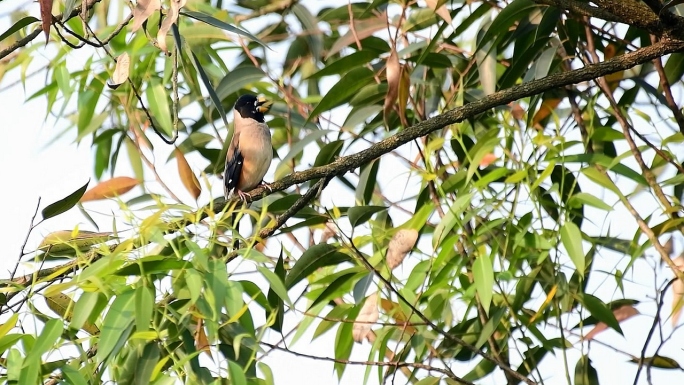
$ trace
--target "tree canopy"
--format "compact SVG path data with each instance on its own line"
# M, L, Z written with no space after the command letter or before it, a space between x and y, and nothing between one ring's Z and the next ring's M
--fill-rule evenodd
M684 290L684 256L680 255L684 185L682 87L684 68L684 2L652 0L361 1L85 0L39 0L37 7L22 6L6 15L0 39L0 86L22 85L27 100L46 99L45 121L54 122L55 134L92 148L92 180L65 184L64 200L39 203L16 264L0 285L0 378L7 383L32 384L275 384L288 382L274 373L267 358L272 352L325 361L342 384L349 367L362 366L366 383L459 384L489 383L526 384L561 383L581 385L611 383L611 362L621 361L622 376L635 384L681 378L682 362L680 315ZM274 160L265 186L250 191L246 202L221 196L224 161L232 133L232 105L244 93L260 94L275 102L266 121L272 130ZM78 210L82 219L67 228L55 228L53 218ZM308 341L334 336L326 351L307 349ZM250 229L234 233L233 213ZM36 229L46 229L43 240L28 242Z

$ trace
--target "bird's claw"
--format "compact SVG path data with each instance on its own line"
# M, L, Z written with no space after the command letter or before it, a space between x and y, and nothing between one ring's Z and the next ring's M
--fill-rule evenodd
M236 189L236 192L241 201L246 201L248 194L238 189Z
M271 186L269 186L271 185L262 181L260 184L260 186L264 187L266 189L271 193L273 192L273 190Z

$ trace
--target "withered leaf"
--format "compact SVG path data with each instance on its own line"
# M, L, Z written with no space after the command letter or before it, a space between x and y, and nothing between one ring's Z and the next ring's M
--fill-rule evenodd
M106 199L119 196L129 191L140 183L138 180L130 177L116 177L102 182L85 192L79 202L83 202Z
M371 325L378 320L379 314L377 300L378 294L373 294L367 297L363 306L357 317L353 327L352 335L355 342L360 343L367 336L371 329Z
M39 0L40 11L41 19L41 23L42 29L46 37L46 46L49 41L50 28L52 21L52 12L51 14L53 4L53 0Z
M638 310L631 305L624 305L620 307L613 310L613 314L618 322L621 322L635 315L640 314ZM599 322L583 339L588 341L593 339L597 334L607 329L609 327L603 322Z
M182 151L177 148L174 151L177 161L179 175L184 186L194 199L198 198L201 192L201 187L197 178L190 167Z
M161 8L161 0L138 0L135 7L132 12L134 20L133 24L131 28L131 32L136 32L142 25L153 13Z
M120 85L124 83L128 78L129 74L130 60L128 53L124 53L117 58L115 70L112 77L112 82L108 86L113 89L116 89Z
M401 77L401 66L395 46L387 60L386 71L388 87L383 109L385 120L387 122L388 117L396 102L398 96Z
M402 263L405 257L415 244L418 237L418 231L414 229L400 229L393 237L390 242L387 251L386 262L390 269L394 269Z
M159 46L163 51L167 52L166 40L166 36L172 25L177 21L179 14L181 8L186 4L186 0L170 0L170 9L163 21L157 35L157 41Z

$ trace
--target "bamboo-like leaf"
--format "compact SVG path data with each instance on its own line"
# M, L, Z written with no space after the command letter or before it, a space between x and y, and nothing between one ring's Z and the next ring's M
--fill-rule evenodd
M82 197L86 191L89 181L78 189L66 197L45 207L41 213L44 219L52 218L67 211L77 204Z
M582 234L579 228L572 222L567 221L560 229L561 241L566 249L571 260L575 266L578 273L583 277L585 273L585 255L582 244Z
M95 186L89 190L80 198L80 202L85 202L110 198L117 197L129 191L139 184L139 180L128 177L114 177L114 178L104 181Z
M188 11L182 11L181 14L203 22L208 24L225 30L229 32L235 33L246 37L252 40L265 47L270 49L270 47L255 36L247 31L242 29L226 23L211 16L200 12Z
M51 14L53 4L53 0L39 0L40 13L41 17L41 26L46 38L46 46L49 41L49 37L52 20L52 12Z
M625 305L620 307L613 310L613 314L619 323L640 313L636 308L630 305ZM604 322L599 322L591 331L584 336L584 340L591 340L599 333L607 329L608 325Z
M26 16L19 20L15 23L7 30L0 35L0 42L1 42L23 28L40 20L32 16Z
M161 0L137 0L136 5L132 12L133 16L133 23L131 27L131 32L136 32L142 25L153 13L161 8Z
M177 148L175 148L174 152L176 157L178 170L179 175L182 183L186 189L196 201L201 193L201 187L199 181L193 172L188 163L182 151Z
M387 60L386 69L386 74L388 86L387 92L384 103L383 110L386 124L387 124L389 115L393 108L397 100L401 77L401 66L396 49L392 49L391 53ZM392 129L392 127L387 127L388 129Z

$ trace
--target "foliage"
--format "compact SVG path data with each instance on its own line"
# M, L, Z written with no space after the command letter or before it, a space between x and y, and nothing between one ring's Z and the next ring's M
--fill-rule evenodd
M97 181L42 209L43 220L77 207L95 231L54 229L32 254L36 273L4 280L0 329L1 377L9 383L193 383L270 384L278 382L263 359L272 349L295 353L304 336L336 333L330 352L339 379L349 365L367 365L365 380L384 382L398 378L415 384L472 383L491 375L510 384L546 382L540 362L557 360L576 385L599 382L593 342L604 328L621 334L645 297L624 288L649 265L657 283L650 300L652 329L639 346L615 350L634 362L634 370L680 369L679 359L657 354L679 330L672 328L650 358L645 355L655 329L671 316L676 326L681 302L681 260L662 238L684 231L680 214L684 182L679 150L684 139L684 118L675 98L684 72L681 2L629 1L566 2L553 0L316 2L312 1L137 1L41 2L41 15L53 10L52 24L20 11L11 15L13 25L0 36L0 75L31 82L30 63L44 45L33 41L42 31L49 34L50 63L39 71L48 81L27 99L47 99L46 116L56 120L67 136L93 147L93 174ZM259 93L275 101L269 120L277 157L270 191L261 187L250 194L251 206L218 197L230 129L231 108L240 93ZM235 212L253 224L238 250L231 250ZM117 212L100 220L95 203L116 200ZM178 165L176 178L161 177L158 169L167 157ZM356 340L371 347L366 361L352 360ZM19 314L35 323L35 332L20 327ZM662 301L675 288L672 311ZM133 175L121 174L130 165Z

